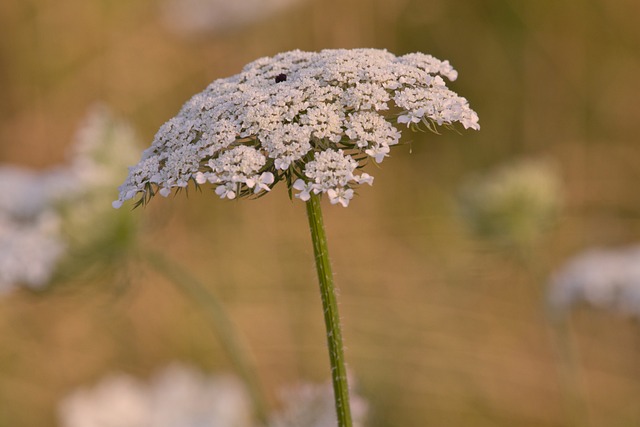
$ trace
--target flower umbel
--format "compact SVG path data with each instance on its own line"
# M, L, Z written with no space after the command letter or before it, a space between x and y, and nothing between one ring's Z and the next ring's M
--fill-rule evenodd
M296 196L307 201L310 194L327 193L332 203L347 206L359 183L372 183L372 176L356 173L370 157L379 164L387 157L391 146L399 143L401 132L397 127L415 129L422 126L434 131L436 125L450 127L459 121L465 128L479 129L478 116L469 106L467 100L448 89L442 76L454 81L458 74L448 63L420 52L397 57L387 51L374 49L324 50L318 53L293 51L259 59L247 65L240 74L215 81L185 104L177 115L162 126L150 147L145 150L139 163L131 168L114 207L118 208L127 200L140 197L137 204L143 204L157 193L167 197L173 188L185 188L189 182L214 184L220 198L261 196L281 180L290 188L300 191Z
M116 182L122 182L124 167L137 157L137 138L128 124L113 117L106 106L101 105L93 108L78 132L73 145L69 162L44 171L31 170L11 165L0 164L0 294L22 285L34 289L46 288L66 266L86 264L84 260L78 262L78 256L96 252L107 246L112 247L114 242L125 244L136 229L134 219L129 215L118 214L108 207L108 203L113 197L111 193Z
M504 165L483 176L471 176L462 188L459 199L461 213L470 227L478 236L487 238L521 248L532 244L557 221L561 210L563 198L561 177L553 163L540 159L529 159Z
M547 296L549 304L557 314L566 314L575 306L581 303L585 303L598 308L610 309L640 318L640 244L628 247L616 249L607 249L597 248L589 249L575 256L564 265L551 277Z
M60 425L64 427L202 427L224 426L235 427L252 427L250 402L245 389L237 378L227 375L206 375L192 367L174 363L156 374L149 383L144 383L135 377L125 374L111 374L91 388L80 388L67 396L59 403L59 415Z

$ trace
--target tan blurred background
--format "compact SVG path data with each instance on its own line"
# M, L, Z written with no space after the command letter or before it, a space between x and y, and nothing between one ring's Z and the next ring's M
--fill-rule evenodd
M537 256L544 278L573 254L592 245L622 245L640 241L640 108L636 97L640 94L640 3L632 0L475 0L312 0L296 2L266 16L189 28L189 14L168 1L44 0L5 0L0 3L0 162L42 168L61 163L89 106L100 100L133 125L142 141L150 143L157 128L176 113L182 104L214 79L235 74L250 60L293 49L376 47L402 54L419 50L450 61L461 75L450 87L467 98L480 117L481 131L408 136L413 143L395 149L390 159L374 170L375 186L362 189L347 209L326 205L324 213L341 304L348 363L361 394L370 402L369 426L568 426L550 344L540 308L545 289L544 280L535 280L503 250L471 237L456 215L455 194L468 174L527 157L547 156L558 163L566 189L565 209L557 227L541 242ZM100 279L80 280L44 295L22 290L0 299L0 427L55 426L57 400L80 385L93 383L110 371L123 371L145 377L173 360L187 361L213 373L234 370L202 313L161 276L142 266ZM238 203L222 201L208 191L153 201L149 207L130 212L146 220L142 241L181 263L222 299L256 359L260 379L274 404L277 389L297 380L323 381L329 376L322 318L304 205L279 188L266 198ZM617 314L580 307L571 318L592 426L640 426L640 324Z

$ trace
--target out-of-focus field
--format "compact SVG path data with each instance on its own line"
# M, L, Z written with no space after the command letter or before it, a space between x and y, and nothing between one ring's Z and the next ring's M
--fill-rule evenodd
M161 13L161 2L148 0L135 2L3 0L0 9L0 161L41 169L62 162L78 125L93 102L103 102L134 127L147 147L158 127L175 114L183 103L215 79L232 75L253 59L293 49L376 47L402 54L419 50L450 61L461 75L450 87L467 98L480 117L481 132L404 135L413 143L395 148L380 168L372 167L376 185L362 189L347 209L326 204L324 214L341 306L348 365L370 407L369 426L569 427L542 308L547 276L572 255L588 247L631 244L640 241L640 106L640 57L639 2L628 0L451 1L437 0L309 0L250 24L194 35L172 33ZM142 265L123 274L106 274L90 280L79 278L42 294L20 289L0 299L0 426L55 426L58 400L80 385L92 384L111 371L124 371L144 377L176 359L215 373L234 369L201 310L152 269ZM130 212L145 219L140 245L152 247L182 264L221 298L250 348L271 403L276 403L277 389L297 380L325 381L329 372L321 309L304 206L279 187L257 201L223 202L208 190L153 200L148 207ZM559 224L542 239L535 256L543 274L535 280L509 253L471 236L456 213L455 197L468 174L527 157L553 158L562 174L566 199ZM580 306L572 314L570 327L576 342L591 426L640 426L640 324L619 314Z

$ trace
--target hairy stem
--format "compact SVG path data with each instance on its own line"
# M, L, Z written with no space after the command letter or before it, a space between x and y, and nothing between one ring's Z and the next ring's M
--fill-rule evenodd
M332 379L338 423L338 427L351 427L352 423L349 396L348 382L344 356L342 337L336 296L331 268L329 260L327 241L323 223L319 196L312 194L306 205L313 246L317 271L320 287L331 367Z

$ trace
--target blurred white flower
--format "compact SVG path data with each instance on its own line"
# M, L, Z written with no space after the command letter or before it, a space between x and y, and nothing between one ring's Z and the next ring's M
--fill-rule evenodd
M336 416L334 394L331 383L319 384L303 383L284 390L280 396L284 406L281 412L274 414L269 423L269 427L336 427ZM369 404L361 397L352 391L350 391L350 400L353 423L353 427L363 427Z
M635 316L640 317L640 246L632 246L627 248L615 249L590 249L576 256L570 260L553 275L549 283L548 300L551 307L558 313L565 313L581 303L585 303L598 308L609 309Z
M252 427L250 400L242 384L231 376L207 376L189 367L175 364L166 368L151 379L149 383L144 383L128 375L114 375L105 379L91 389L79 389L62 400L59 405L59 418L61 427Z
M347 206L358 184L373 182L371 175L358 173L368 158L379 164L387 157L391 146L398 144L402 129L424 127L433 130L439 125L451 128L457 121L466 128L479 129L478 116L469 106L467 100L448 89L441 75L453 81L458 75L449 63L421 53L410 54L398 57L384 50L372 49L355 49L312 52L293 51L259 59L245 66L241 73L229 78L216 80L186 103L178 114L159 129L151 146L145 150L139 163L132 167L113 206L119 208L127 200L139 197L138 204L144 203L157 193L166 197L173 188L186 188L190 182L215 184L217 195L223 198L249 197L263 194L280 181L286 182L289 188L302 191L296 196L307 201L311 194L328 194L332 203Z
M527 160L505 165L483 176L471 176L461 189L459 201L462 215L472 230L480 236L491 238L518 246L528 245L541 236L544 231L554 224L559 214L563 202L561 178L552 163L541 160Z
M114 189L127 175L126 167L137 159L139 155L138 140L132 128L127 122L115 118L106 106L98 104L91 109L77 132L70 154L70 163L67 167L75 182L75 191L66 198L64 203L60 205L64 220L63 225L67 237L75 247L85 246L117 234L116 229L123 227L123 222L131 222L135 219L121 215L115 215L110 203L113 199Z
M256 427L260 425L253 417L251 402L248 392L240 381L230 375L206 375L190 367L175 363L155 374L147 383L125 374L112 374L90 388L77 389L60 401L58 407L60 427ZM304 383L286 389L281 395L283 409L271 416L267 427L335 427L336 419L332 387L330 383L320 385ZM368 407L367 402L360 396L351 392L351 404L354 427L363 427Z
M63 255L67 246L61 235L61 221L55 210L55 205L75 188L72 177L67 171L60 169L39 172L8 165L0 165L0 294L6 293L18 285L24 285L31 288L40 288L46 285L52 275L59 260Z
M43 171L30 170L10 165L0 165L0 294L5 293L19 285L24 285L33 288L41 288L47 285L64 255L74 246L81 246L96 240L96 236L117 236L116 228L122 229L123 222L133 222L135 218L115 213L110 205L115 187L126 175L126 165L134 161L138 155L137 142L130 127L124 123L113 119L105 107L97 107L91 111L87 120L80 130L73 146L69 164Z
M0 295L8 292L18 285L24 285L34 289L43 287L49 282L59 260L65 252L66 246L59 233L59 218L51 212L46 211L31 217L26 221L10 217L0 212Z
M92 389L82 388L65 397L59 406L59 416L62 427L150 427L149 420L154 410L145 385L134 378L126 375L113 375L104 379Z
M180 35L187 36L197 36L220 32L247 25L267 18L297 3L301 3L304 0L235 0L231 1L225 0L164 0L161 4L161 10L162 20L169 29Z
M71 162L70 166L75 178L83 187L110 191L109 187L115 182L119 182L127 174L122 171L133 160L139 157L138 140L132 128L127 122L115 118L107 107L101 103L92 107L78 130L71 151Z
M151 385L154 411L151 420L150 426L157 427L212 427L216 426L245 427L252 425L252 408L248 393L240 381L229 375L206 376L190 368L178 365L173 365L161 372L153 381Z
M0 213L13 218L21 220L37 217L43 212L51 209L56 202L63 199L73 192L76 187L75 181L68 169L58 168L42 171L32 170L8 164L0 165Z

